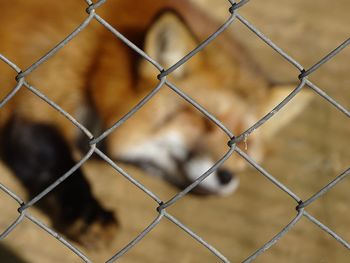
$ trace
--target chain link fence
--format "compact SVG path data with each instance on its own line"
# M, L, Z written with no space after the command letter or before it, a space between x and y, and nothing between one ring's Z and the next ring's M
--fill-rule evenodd
M306 218L333 237L335 241L350 249L350 244L340 236L306 211L307 207L347 177L350 173L350 168L346 169L332 181L305 201L299 197L285 185L280 182L236 145L243 140L271 118L288 103L293 103L292 99L303 89L311 89L314 93L330 103L342 114L349 118L350 112L311 81L307 78L329 60L335 56L350 44L350 37L327 55L321 59L310 68L306 69L238 13L238 9L250 1L244 0L237 2L229 0L231 6L228 11L228 17L225 23L218 28L215 32L191 52L169 68L165 69L158 63L120 33L98 14L98 8L107 1L101 0L95 3L89 0L84 0L88 4L86 19L70 34L45 55L25 70L21 69L8 58L0 54L0 59L17 72L17 84L7 96L0 102L0 110L20 89L27 89L55 109L69 120L90 139L90 150L79 162L45 190L26 203L15 193L0 182L0 189L16 201L19 205L18 211L20 216L0 235L0 241L5 238L26 218L41 228L68 248L85 262L91 262L91 260L73 245L54 230L43 223L28 212L28 208L32 206L70 176L90 158L94 153L98 155L118 172L155 201L158 215L142 232L123 248L110 257L106 262L114 262L131 249L165 218L172 222L180 228L224 262L230 261L219 251L184 224L167 212L167 208L176 203L215 171L234 153L239 155L278 188L295 201L296 207L296 214L293 220L287 223L287 225L270 240L264 244L256 251L246 258L243 262L251 262L271 247L299 222L301 218ZM168 87L197 109L207 118L214 123L227 134L229 148L225 155L195 181L169 200L164 201L121 168L95 145L102 140L121 125L151 99L163 87ZM68 113L57 105L48 97L26 81L26 77L44 62L49 59L88 26L92 20L96 20L119 39L159 70L158 85L141 101L121 119L99 136L95 138L89 130L81 124ZM299 79L299 83L291 93L274 108L256 123L241 134L235 135L209 112L175 85L168 80L167 76L199 52L233 23L241 23L280 55L301 73L295 79Z

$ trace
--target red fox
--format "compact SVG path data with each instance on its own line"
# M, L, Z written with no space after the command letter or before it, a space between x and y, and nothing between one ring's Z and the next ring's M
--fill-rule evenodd
M109 128L133 107L159 83L157 70L94 20L60 51L25 78L28 83L39 90L98 136L101 130ZM181 188L186 187L214 164L218 158L217 145L226 146L229 139L222 131L213 129L214 125L193 107L165 86L144 107L103 140L107 155L117 162L128 162ZM225 34L213 42L170 75L169 79L221 121L236 134L241 133L265 114L292 89L285 87L273 87L252 63L249 57L235 41ZM71 168L77 162L72 152L78 141L88 147L90 141L79 138L76 127L53 109L23 87L0 111L1 147L1 158L28 190L31 197L35 196ZM110 0L95 11L104 19L166 69L174 64L197 46L205 34L209 35L215 24L185 1L144 0L140 1ZM82 1L13 0L2 3L0 53L15 63L24 70L52 48L86 18L86 3ZM87 244L97 235L114 236L117 223L116 215L102 207L95 199L81 170L77 170L69 178L40 201L38 205L50 215L56 228L70 238ZM238 180L234 173L244 168L244 162L236 156L232 156L231 166L218 169L193 190L203 194L230 194L237 188ZM4 98L15 85L15 72L7 65L0 63L0 99ZM264 136L253 134L248 138L248 153L259 162L264 154ZM304 105L296 104L287 119L293 117ZM267 131L270 137L282 124Z

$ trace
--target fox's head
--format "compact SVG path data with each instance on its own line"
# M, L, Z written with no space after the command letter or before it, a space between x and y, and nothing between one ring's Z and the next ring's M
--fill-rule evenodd
M187 186L214 165L228 149L227 143L230 139L224 132L189 103L164 84L158 93L135 114L107 137L108 150L114 159L129 162L163 178L180 187ZM269 111L290 92L291 88L269 87L268 83L249 61L249 59L234 42L226 41L220 37L168 76L167 80L187 94L212 114L237 136L256 122ZM172 66L200 44L187 25L174 12L165 12L157 18L146 33L143 50L166 69ZM233 154L229 161L204 180L195 190L201 193L228 194L234 191L239 183L235 173L244 169L245 163L238 155ZM161 82L157 78L159 71L147 61L140 60L132 74L131 91L124 95L124 100L128 101L124 110L125 113L136 104ZM272 136L282 125L269 129L267 136L254 132L246 141L248 154L257 161L261 161L264 154L265 137ZM283 118L290 119L304 107L307 95L300 106L300 103Z

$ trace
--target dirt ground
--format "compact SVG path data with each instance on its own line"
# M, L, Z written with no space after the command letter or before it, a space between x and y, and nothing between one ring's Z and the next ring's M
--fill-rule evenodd
M241 183L238 191L228 197L211 197L187 196L169 209L171 213L219 250L232 262L241 262L283 228L296 215L295 202L252 168L239 175ZM307 199L348 167L350 163L349 137L350 133L350 123L348 118L315 94L314 99L301 115L278 134L269 146L269 153L262 166L302 198ZM251 1L240 10L241 14L305 67L309 67L349 37L350 12L350 1L340 0L331 3L325 0L293 1L266 0L262 1ZM94 251L81 249L96 262L105 261L144 229L157 215L155 203L105 164L96 160L83 165L96 193L105 205L117 211L121 222L120 234L108 249ZM349 251L305 218L274 246L258 258L255 262L350 262ZM177 262L181 263L198 262L218 262L217 258L172 223L164 219L152 232L122 258L120 262ZM15 252L26 262L81 262L77 257L53 238L27 220L20 225L1 243L0 262L22 262L15 259L11 252ZM350 220L350 180L346 179L308 208L309 213L350 242L349 224ZM229 30L247 49L269 78L275 82L292 83L297 81L297 71L237 21ZM350 49L347 48L309 77L313 81L348 109L350 108ZM176 190L160 180L144 175L133 167L122 166L164 200L175 194ZM0 232L16 217L16 203L0 192ZM193 0L221 21L227 16L227 4L218 4L217 0ZM1 182L25 198L24 191L5 168L0 166ZM31 212L47 223L45 216L31 208ZM278 115L272 121L278 121Z

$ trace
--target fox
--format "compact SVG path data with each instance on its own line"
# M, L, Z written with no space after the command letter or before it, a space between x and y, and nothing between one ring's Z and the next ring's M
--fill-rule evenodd
M92 132L95 138L122 118L160 83L158 70L96 21L92 20L89 25L53 56L25 77L26 82L37 89ZM181 189L185 188L214 165L220 157L221 151L230 138L195 108L169 88L163 85L150 101L107 136L98 145L114 162L131 164L150 174L158 177ZM181 89L236 134L240 134L256 122L293 90L293 85L275 85L268 80L247 53L231 35L223 34L167 77L169 81ZM27 88L23 86L0 110L1 160L27 189L30 198L34 197L54 182L75 165L89 148L90 139L78 131L77 127ZM165 69L169 68L199 45L201 39L214 31L217 24L187 0L149 0L137 1L116 0L108 1L96 9L96 13ZM48 1L44 0L14 0L1 2L2 10L0 32L0 53L24 70L46 53L87 18L86 2L81 0ZM80 168L39 202L38 206L51 218L54 228L72 240L88 246L96 240L110 240L117 235L119 224L116 212L108 210L97 201L86 178ZM230 159L229 165L225 164L199 184L193 191L199 194L229 195L237 189L239 180L236 174L245 169L247 164L234 154ZM253 133L246 140L248 154L259 163L263 160L267 141L291 119L301 112L309 100L309 94L300 92L298 103L292 104L283 121L271 126L263 133ZM0 63L0 102L10 93L15 85L16 72L4 63Z

